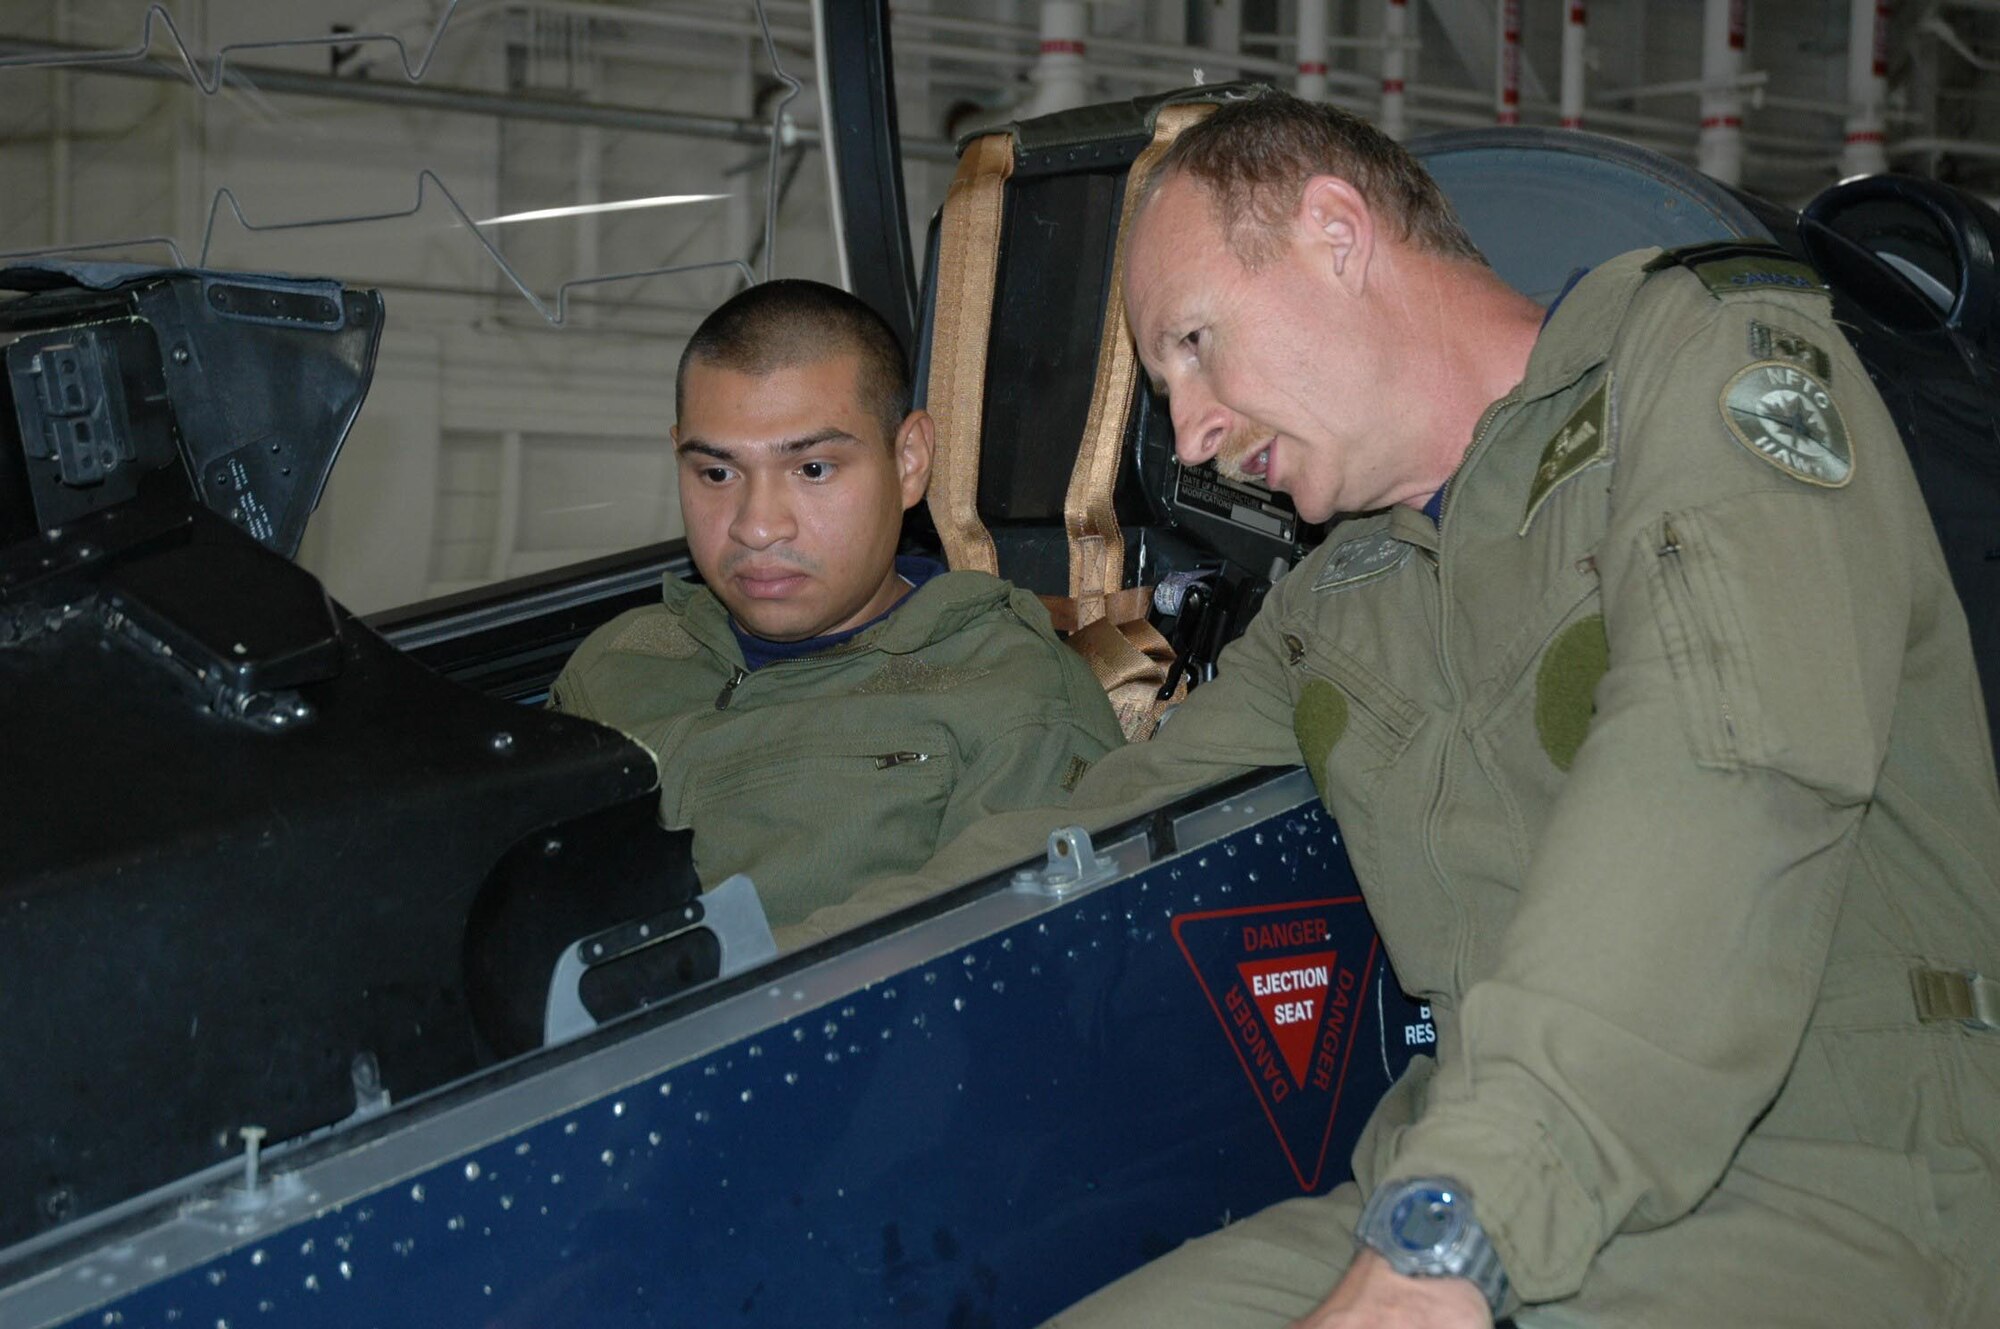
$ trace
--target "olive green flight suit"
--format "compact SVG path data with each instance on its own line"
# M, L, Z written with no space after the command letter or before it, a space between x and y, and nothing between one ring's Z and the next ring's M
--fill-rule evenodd
M1123 741L1115 715L1085 663L1057 639L1037 599L981 572L949 572L927 581L881 623L824 653L772 663L748 674L724 606L706 589L669 578L662 604L629 611L592 633L551 688L552 707L620 728L653 751L661 773L661 821L670 828L693 828L694 867L706 887L739 872L750 874L774 929L843 900L858 882L914 868L969 823L998 811L1060 802L1091 762Z
M1252 766L1304 759L1338 823L1399 978L1437 1017L1437 1059L1421 1058L1378 1108L1354 1156L1358 1185L1283 1204L1186 1246L1057 1318L1060 1325L1282 1325L1316 1305L1344 1272L1362 1196L1381 1181L1440 1173L1465 1183L1514 1283L1520 1326L2000 1326L2000 1033L1918 1016L1913 970L2000 972L2000 800L1964 619L1894 425L1818 292L1789 265L1646 271L1651 250L1597 268L1555 310L1519 386L1484 416L1436 524L1407 507L1345 523L1279 586L1244 638L1152 743L1107 757L1078 789L1072 807L1126 809Z

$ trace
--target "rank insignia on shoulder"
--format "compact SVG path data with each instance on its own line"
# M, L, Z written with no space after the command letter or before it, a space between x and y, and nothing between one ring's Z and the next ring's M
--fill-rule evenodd
M1749 325L1748 344L1750 357L1757 360L1786 360L1794 362L1824 382L1831 382L1831 359L1820 346L1803 336L1753 320Z
M1526 535L1539 509L1551 493L1573 475L1609 456L1609 399L1610 379L1608 374L1546 444L1535 472L1518 534Z
M1410 557L1411 546L1384 532L1353 538L1334 548L1313 587L1316 592L1346 590L1384 576L1400 567Z
M1647 272L1657 272L1675 266L1687 268L1718 298L1736 294L1781 291L1824 294L1829 290L1816 270L1774 244L1736 240L1683 247L1661 253L1646 265Z
M1792 361L1766 360L1748 366L1731 379L1721 395L1721 412L1733 436L1749 451L1800 481L1827 488L1842 488L1852 479L1854 456L1845 423L1825 383Z

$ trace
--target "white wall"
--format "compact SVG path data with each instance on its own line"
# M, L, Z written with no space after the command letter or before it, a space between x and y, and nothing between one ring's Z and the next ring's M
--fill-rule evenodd
M672 466L664 464L674 366L686 334L740 282L732 270L650 278L575 291L564 326L552 327L510 284L433 187L415 215L338 227L258 232L222 212L207 261L214 266L327 274L383 290L389 314L375 382L300 553L349 606L363 612L680 534ZM764 154L759 146L628 131L436 113L230 88L211 99L184 82L0 70L0 179L0 250L170 234L195 263L214 190L227 186L252 224L403 211L417 203L420 171L433 171L472 216L678 192L734 193L726 202L488 228L525 283L553 309L560 285L576 277L745 257L763 227ZM523 19L470 0L443 40L426 83L718 115L747 116L763 55L744 38L636 32L633 41L580 46L561 23L531 31ZM420 58L441 5L353 0L185 0L171 7L186 36L204 53L224 43L327 33L333 23L400 32ZM145 9L137 0L84 0L65 6L0 0L0 31L110 48L136 43ZM777 249L780 275L838 277L827 234L824 176L816 157L803 164L785 201ZM484 503L447 487L483 446L506 464ZM327 73L328 50L245 52L243 62ZM395 50L365 47L374 80L404 82ZM103 256L168 262L162 247L139 246ZM469 521L486 554L466 564ZM794 109L816 119L809 97Z

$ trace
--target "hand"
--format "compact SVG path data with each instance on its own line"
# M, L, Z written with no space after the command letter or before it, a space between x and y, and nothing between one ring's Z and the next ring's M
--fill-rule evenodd
M1380 1254L1364 1247L1360 1249L1345 1275L1322 1305L1294 1324L1293 1329L1491 1329L1491 1315L1484 1296L1470 1280L1448 1277L1416 1278L1395 1273Z

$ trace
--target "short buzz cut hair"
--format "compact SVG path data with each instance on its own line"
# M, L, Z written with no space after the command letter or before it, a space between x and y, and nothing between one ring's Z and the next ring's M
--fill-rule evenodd
M1234 254L1246 267L1258 268L1281 253L1283 227L1298 205L1306 181L1317 175L1332 175L1348 182L1375 211L1421 252L1487 265L1437 183L1404 147L1357 115L1282 93L1272 93L1224 104L1179 134L1141 185L1142 207L1172 175L1184 175L1204 187Z
M720 305L703 320L682 351L676 374L676 412L683 410L688 367L696 362L755 376L852 353L859 361L858 383L863 405L880 419L890 446L911 407L911 374L896 335L880 314L854 296L834 286L806 279L778 279L751 286Z

